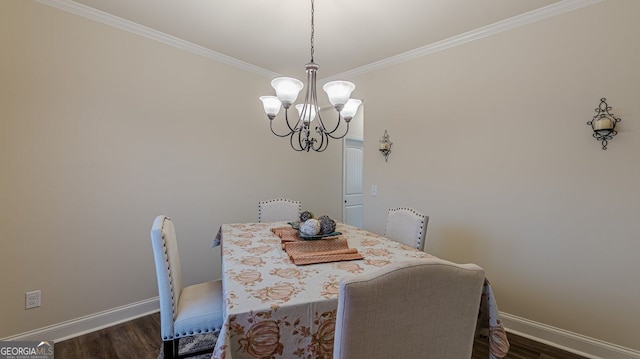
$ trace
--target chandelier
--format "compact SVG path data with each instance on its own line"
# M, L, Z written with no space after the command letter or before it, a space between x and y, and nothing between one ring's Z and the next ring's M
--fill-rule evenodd
M297 98L299 93L303 88L303 83L295 78L285 77L279 77L270 82L276 92L276 96L260 96L266 114L270 122L271 133L279 137L290 137L290 143L292 148L297 151L310 151L323 152L328 146L329 139L341 139L348 133L349 123L356 113L361 101L356 99L350 99L351 94L355 87L353 83L345 81L333 81L326 83L323 87L331 103L338 112L338 117L335 126L327 127L321 118L316 89L316 78L319 67L314 61L314 0L311 0L311 61L305 66L307 75L307 87L304 102L295 106L298 113L294 126L289 120L288 111ZM274 130L273 123L282 106L285 111L285 121L288 128L288 132L281 134ZM343 119L346 124L343 131L337 132Z

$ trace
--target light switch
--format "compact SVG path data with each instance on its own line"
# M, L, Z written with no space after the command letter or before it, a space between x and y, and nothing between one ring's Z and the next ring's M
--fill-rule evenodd
M371 196L377 196L378 192L378 188L377 185L372 185L371 188Z

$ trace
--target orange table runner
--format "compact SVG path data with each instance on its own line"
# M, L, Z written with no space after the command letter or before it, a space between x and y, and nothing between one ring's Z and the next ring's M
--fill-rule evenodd
M291 227L292 226L288 226L286 227L282 227L272 228L271 230L276 236L280 237L283 243L288 242L300 241L301 239L298 234L298 230Z
M291 260L296 265L301 265L363 259L364 257L360 254L356 248L349 248L346 238L334 237L328 237L317 240L301 240L298 234L298 230L291 227L277 227L270 230L281 239L283 248Z

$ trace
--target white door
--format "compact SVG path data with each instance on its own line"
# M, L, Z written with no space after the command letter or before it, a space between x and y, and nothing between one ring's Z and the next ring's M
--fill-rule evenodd
M343 217L343 222L362 229L363 224L363 140L345 138L344 152L343 193L344 198Z

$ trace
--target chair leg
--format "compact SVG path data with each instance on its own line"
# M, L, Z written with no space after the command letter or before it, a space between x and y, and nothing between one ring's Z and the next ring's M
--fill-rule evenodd
M177 357L174 354L174 341L172 340L168 340L163 342L164 359L173 359Z
M185 358L207 354L209 355L213 353L214 347L207 348L181 354L179 354L179 338L172 339L174 340L163 341L164 349L163 348L164 354L164 359L178 359Z
M175 338L174 340L173 338L173 353L172 357L175 358L179 358L179 338Z

